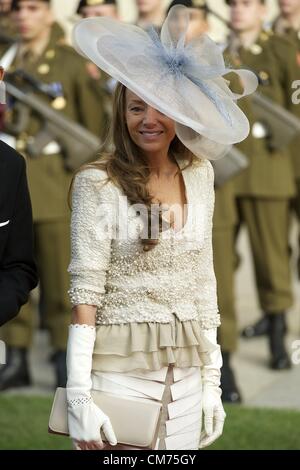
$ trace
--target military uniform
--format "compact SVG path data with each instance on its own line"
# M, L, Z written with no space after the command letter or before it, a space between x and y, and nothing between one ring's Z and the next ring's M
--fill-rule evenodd
M67 201L72 175L64 166L64 159L58 148L50 149L38 158L33 159L26 155L26 144L40 129L41 123L38 117L31 113L26 131L16 138L16 148L26 156L28 177L33 209L36 255L38 264L43 302L43 306L52 338L53 345L56 350L66 350L67 331L70 320L71 308L67 294L69 283L67 268L70 256L69 209ZM55 109L60 111L68 117L84 126L99 137L104 137L107 125L107 118L102 106L100 90L96 96L94 89L97 80L88 74L87 63L70 47L57 40L62 36L57 27L52 31L51 38L43 53L37 58L31 54L17 55L11 66L12 72L17 66L22 68L44 83L59 82L63 95L52 100L42 95L38 96L47 102ZM26 348L30 345L33 329L33 317L28 304L16 319L9 323L2 332L2 337L8 345L20 348ZM0 56L6 51L2 48Z
M95 80L93 88L96 95L99 95L99 98L102 102L108 117L111 119L112 115L112 97L116 84L116 80L112 79L106 72L102 71L92 62L88 62L88 66L90 73L98 80ZM115 15L117 15L117 4L116 0L80 0L77 7L76 13L81 16L83 16L83 9L87 7L95 7L100 6L107 5L115 7ZM85 11L85 18L89 17L88 11ZM91 13L94 14L94 11Z
M289 201L295 193L293 170L288 151L270 151L265 138L259 138L251 139L251 149L244 149L250 160L250 167L235 179L235 189L240 220L245 222L248 228L254 262L257 285L261 306L264 311L273 313L280 312L290 307L292 303L287 244L288 209ZM240 48L234 58L235 65L245 65L257 73L260 80L259 91L284 107L291 108L292 104L291 98L292 92L291 85L296 67L293 56L287 42L270 33L262 32L254 45L249 49ZM255 113L248 116L252 122L252 130L255 135Z
M214 264L218 289L218 303L221 316L221 324L218 330L219 340L223 352L232 353L237 349L238 328L237 326L235 302L234 297L234 273L237 261L234 248L235 230L238 223L238 213L236 204L235 183L237 178L233 178L220 187L216 189L216 193L213 229ZM235 74L231 74L226 77L230 82L230 87L234 93L241 93L242 89L240 83ZM252 136L250 135L247 140L240 143L236 146L245 156L249 151L252 144ZM239 105L245 114L249 116L251 106L248 98L239 99ZM229 55L225 52L225 61L230 62Z
M2 44L6 44L8 43L15 38L17 33L16 32L15 28L11 20L10 14L0 14L0 45Z
M234 298L234 229L237 222L237 215L234 197L234 187L231 180L215 190L215 205L213 221L213 244L214 266L217 283L217 287L218 305L221 317L221 325L218 330L218 340L221 345L223 351L228 351L232 352L236 349L237 343L237 329Z
M58 22L54 22L51 29L51 40L55 43L60 41L62 45L64 42L65 44L65 32L63 28Z
M257 121L254 110L250 109L247 115L251 123L252 135L244 143L244 152L249 158L249 167L238 176L234 182L239 222L247 224L254 263L257 286L261 308L273 322L274 314L282 316L284 311L292 305L292 297L289 264L288 245L288 217L290 200L295 194L295 184L292 164L288 150L271 150L267 139ZM292 111L297 112L292 102L292 85L297 69L294 51L289 42L276 36L271 33L261 32L256 42L248 49L241 47L233 51L229 46L228 50L235 66L245 66L256 72L260 81L259 92L265 95L273 101ZM289 362L285 354L285 364ZM276 360L272 367L277 368Z
M296 61L299 67L295 76L293 80L300 80L300 29L298 30L292 28L287 25L283 18L278 17L274 24L274 31L278 34L290 41L294 48L296 56ZM293 141L290 146L290 150L292 157L296 188L296 195L292 202L292 208L300 222L300 158L299 154L300 142L300 137L296 137ZM294 110L295 114L299 116L300 112L300 104L294 106ZM300 257L298 257L298 274L300 278ZM300 245L300 238L299 240L299 247Z

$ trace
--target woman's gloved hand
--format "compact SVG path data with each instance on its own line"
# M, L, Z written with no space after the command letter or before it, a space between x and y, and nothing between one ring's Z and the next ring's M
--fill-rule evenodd
M76 447L85 450L102 449L104 445L101 438L100 431L101 428L108 442L112 445L117 445L117 440L110 421L109 417L101 411L97 405L93 402L90 391L92 387L91 375L92 365L92 358L96 334L95 327L86 325L77 325L70 325L67 350L67 371L68 375L67 386L68 418L68 424L70 437L75 440Z
M204 421L204 429L200 436L199 448L203 448L212 444L216 439L222 435L224 423L226 415L222 404L221 397L222 392L220 386L220 382L222 362L222 357L220 347L217 343L216 334L216 329L203 330L205 337L212 343L216 345L216 350L211 353L211 364L202 367L202 406Z

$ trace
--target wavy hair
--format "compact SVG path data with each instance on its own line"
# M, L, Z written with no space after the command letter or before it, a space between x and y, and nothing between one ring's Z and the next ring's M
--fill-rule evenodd
M102 148L114 148L111 152L101 151L101 157L95 161L84 165L76 173L88 168L93 168L104 170L108 176L106 182L111 181L120 188L127 197L131 204L144 204L147 209L147 220L148 234L147 238L140 238L145 252L151 249L159 242L158 236L153 238L153 230L152 226L153 220L153 207L151 208L153 201L153 195L151 195L147 187L150 177L150 171L147 158L142 152L140 148L134 143L129 134L125 118L126 100L126 88L123 84L118 83L114 92L112 118L108 136ZM181 171L193 165L194 161L198 160L181 142L176 135L169 147L169 152L173 159L175 155L180 159L187 160L187 165L176 173L181 173ZM162 212L161 203L159 200L158 209L159 222L157 236L162 230Z

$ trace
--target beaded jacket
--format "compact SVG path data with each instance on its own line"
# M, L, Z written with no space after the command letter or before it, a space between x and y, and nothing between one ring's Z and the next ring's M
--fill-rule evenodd
M181 230L175 231L172 227L159 233L159 243L149 251L144 251L141 241L141 235L144 224L140 208L130 204L121 189L111 181L107 182L107 172L94 168L87 168L77 174L74 181L72 200L71 239L71 260L68 270L71 276L69 295L73 306L81 304L97 306L96 325L108 325L145 322L168 323L174 321L174 315L178 321L197 320L202 329L216 328L220 323L217 301L216 282L213 266L212 239L212 221L214 205L214 175L211 163L207 160L200 160L184 170L187 161L176 158L184 180L187 205L187 219Z

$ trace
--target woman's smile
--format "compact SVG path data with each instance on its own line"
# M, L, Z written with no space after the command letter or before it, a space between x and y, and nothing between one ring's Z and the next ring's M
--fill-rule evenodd
M163 134L163 131L148 131L144 130L146 131L139 131L139 133L143 136L144 140L151 141L151 142L156 140L158 138Z

